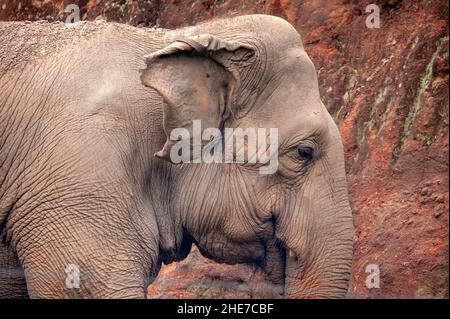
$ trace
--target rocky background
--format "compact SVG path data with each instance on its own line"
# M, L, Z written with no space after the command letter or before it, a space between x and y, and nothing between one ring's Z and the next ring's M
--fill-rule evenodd
M448 25L448 4L446 0L427 1L375 0L365 1L349 0L80 0L0 0L0 20L36 20L63 21L67 15L63 10L70 3L80 5L82 20L104 19L143 27L154 26L169 28L191 25L204 20L247 13L264 13L280 16L292 23L302 35L305 48L317 68L323 101L338 124L344 141L351 203L354 214L356 231L353 274L349 297L358 298L429 297L448 297L448 229L449 188L448 171L449 166ZM185 261L165 266L147 294L153 298L275 297L264 277L254 267L219 265L203 258L195 249ZM366 289L366 267L370 264L378 264L381 276L380 288ZM365 22L367 17L366 6L372 2L380 7L380 28L368 28Z

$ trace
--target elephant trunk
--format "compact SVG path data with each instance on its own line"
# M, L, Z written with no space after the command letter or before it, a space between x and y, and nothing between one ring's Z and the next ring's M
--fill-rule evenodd
M350 279L353 247L353 223L351 210L349 205L345 174L343 163L334 165L329 163L322 165L322 172L313 174L311 178L315 183L309 187L305 187L302 194L296 194L288 204L291 213L280 217L277 227L278 237L284 244L286 249L285 278L285 298L340 298L345 297ZM324 172L324 167L329 172ZM335 173L330 175L330 171Z
M353 242L353 236L351 214L350 208L346 204L340 207L340 215L339 221L327 223L327 219L325 215L313 226L309 225L305 230L304 239L298 246L292 248L287 248L285 268L285 296L288 298L340 298L345 297L348 287L351 271L351 266ZM324 210L320 214L331 214L330 210Z
M352 244L352 235L349 227L342 224L335 224L334 229L329 228L325 239L317 239L320 243L315 244L306 250L301 249L296 252L289 249L286 255L285 282L285 296L288 298L341 298L346 296L351 272Z

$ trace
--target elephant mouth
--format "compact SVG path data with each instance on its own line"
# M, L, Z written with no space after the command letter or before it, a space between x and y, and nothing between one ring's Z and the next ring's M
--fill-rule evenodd
M270 283L271 288L274 293L279 297L284 298L286 275L286 266L287 258L289 258L289 251L282 242L277 239L270 239L266 244L265 256L263 260L259 264L258 262L258 267L264 272L265 276Z
M277 222L275 218L275 214L273 212L269 215L273 217L265 223L261 228L262 229L261 238L264 245L264 255L256 260L256 266L263 273L263 277L266 278L268 286L277 297L285 298L286 284L286 279L287 275L286 272L288 264L292 266L292 261L294 257L291 250L286 246L284 242L277 237L276 232Z

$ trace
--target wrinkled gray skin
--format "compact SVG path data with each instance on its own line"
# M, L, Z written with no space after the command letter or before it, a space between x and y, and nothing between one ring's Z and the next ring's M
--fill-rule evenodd
M344 297L346 293L351 269L352 247L352 217L348 202L342 146L337 128L320 99L315 69L303 48L298 33L284 20L270 16L254 15L216 21L179 30L147 30L103 22L82 24L79 28L70 29L61 24L0 23L0 223L2 238L0 249L0 295L11 297L91 297L144 298L148 285L157 274L161 264L184 259L194 242L205 256L226 263L254 263L260 266L276 284L283 285L286 298ZM256 164L172 164L167 156L171 146L166 137L174 127L190 128L193 119L201 119L203 127L279 128L279 168L274 175L261 175ZM81 272L81 289L67 289L65 267L76 264ZM299 155L298 148L314 148L314 158L310 160Z

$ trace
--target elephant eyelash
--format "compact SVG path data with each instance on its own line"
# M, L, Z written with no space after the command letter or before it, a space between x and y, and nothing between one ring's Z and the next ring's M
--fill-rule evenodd
M308 148L312 149L313 157L312 162L316 159L318 154L318 150L317 143L313 140L304 140L301 142L293 144L289 147L283 152L279 154L281 155L288 154L289 156L295 158L293 159L299 160L299 149L302 148Z
M300 175L304 175L313 164L318 157L319 153L319 148L317 143L314 139L310 139L306 140L305 139L295 142L290 140L289 147L285 147L284 150L279 152L280 165L281 171L283 171L282 175L292 178ZM314 159L310 161L305 161L300 158L298 151L299 147L309 147L313 149L314 155Z
M312 134L305 134L297 136L290 138L288 138L281 143L280 144L280 148L284 148L287 152L300 146L308 146L316 149L319 145L321 140L321 136L315 133L310 133Z
M297 154L300 160L302 160L305 164L309 164L313 162L314 161L316 156L315 154L315 150L313 147L305 146L299 146L297 149Z

